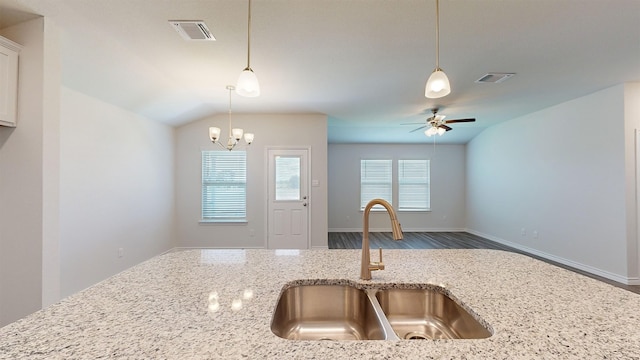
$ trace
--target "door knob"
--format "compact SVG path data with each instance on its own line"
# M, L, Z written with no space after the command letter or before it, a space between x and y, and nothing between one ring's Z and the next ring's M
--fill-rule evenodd
M307 205L306 201L305 203L301 204L306 207Z

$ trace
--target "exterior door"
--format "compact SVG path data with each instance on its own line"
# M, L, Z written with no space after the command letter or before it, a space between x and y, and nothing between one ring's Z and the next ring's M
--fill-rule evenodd
M308 186L309 178L308 149L268 149L268 201L267 222L268 226L267 247L271 249L309 249L309 203Z

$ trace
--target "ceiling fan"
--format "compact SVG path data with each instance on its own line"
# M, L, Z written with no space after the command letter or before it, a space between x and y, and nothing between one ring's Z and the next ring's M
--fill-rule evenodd
M424 133L429 137L436 134L441 135L447 131L451 130L453 129L445 124L468 122L475 122L475 118L444 120L446 116L437 114L439 108L431 109L432 116L426 119L426 124L423 125L415 129L410 131L410 133L429 127ZM409 123L412 124L418 124L416 123ZM405 125L410 125L408 124L402 124Z

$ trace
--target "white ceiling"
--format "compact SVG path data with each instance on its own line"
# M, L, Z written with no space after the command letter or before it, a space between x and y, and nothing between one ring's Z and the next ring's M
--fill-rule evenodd
M430 141L420 132L408 133L416 127L400 124L425 121L431 107L440 107L448 119L476 117L476 123L452 124L454 129L436 140L441 143L465 143L488 126L623 82L640 81L640 0L440 0L440 65L449 76L453 90L449 96L435 100L424 98L424 84L435 65L435 0L253 0L251 65L260 80L262 95L258 98L233 98L234 112L325 113L329 117L329 142L374 142L419 143ZM24 12L47 16L61 29L63 85L164 123L178 125L228 110L226 84L234 84L246 63L247 0L0 0L0 28L25 19ZM168 25L168 20L204 20L217 38L217 42L186 42ZM473 82L488 72L513 72L518 74L502 84L478 84Z

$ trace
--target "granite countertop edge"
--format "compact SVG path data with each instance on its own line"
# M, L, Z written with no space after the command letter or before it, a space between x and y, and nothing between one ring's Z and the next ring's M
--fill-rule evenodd
M157 256L48 307L0 329L0 359L28 358L33 359L138 358L197 359L272 358L276 359L353 358L389 359L399 358L496 359L596 359L640 359L640 295L604 283L523 255L495 250L385 250L386 270L373 272L373 280L359 280L360 250L328 250L190 249ZM313 282L355 285L359 287L441 287L490 326L494 335L485 339L466 340L334 341L312 341L286 340L275 336L270 330L271 316L281 292L288 286Z

